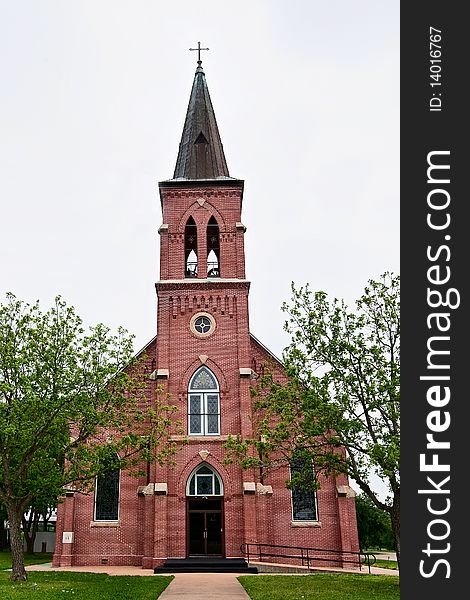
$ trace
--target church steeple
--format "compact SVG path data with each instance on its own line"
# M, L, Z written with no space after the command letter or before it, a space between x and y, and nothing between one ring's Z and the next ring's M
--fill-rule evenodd
M244 236L245 228L241 221L244 181L229 175L215 116L201 63L200 52L205 49L198 47L198 66L196 70L173 179L159 182L163 221L160 229L160 282L170 281L172 286L179 284L198 286L202 281L213 287L229 280L245 280Z
M174 173L173 179L207 180L225 178L230 177L216 120L200 58L200 53L191 93Z

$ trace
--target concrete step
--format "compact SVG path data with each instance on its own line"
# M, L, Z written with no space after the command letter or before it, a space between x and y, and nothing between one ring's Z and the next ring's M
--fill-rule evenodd
M258 569L253 566L249 566L245 559L241 558L209 558L204 557L200 558L172 559L166 560L162 567L154 567L154 573L196 573L200 572L241 573L257 573Z

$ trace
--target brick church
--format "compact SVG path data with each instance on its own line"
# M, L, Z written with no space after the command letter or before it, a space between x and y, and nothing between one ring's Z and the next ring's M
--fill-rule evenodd
M245 275L244 238L246 229L241 217L244 181L230 176L203 69L199 59L193 83L173 178L158 183L163 217L160 227L160 280L156 283L157 303L157 335L144 347L149 376L149 394L162 383L178 408L177 418L184 423L187 440L176 456L177 467L153 465L149 477L140 479L117 470L97 478L94 494L67 493L58 509L56 542L53 565L131 565L157 569L168 559L194 557L242 557L241 545L247 543L299 546L340 551L358 551L354 493L344 475L321 480L321 488L315 493L287 489L285 483L290 477L289 467L280 468L261 484L258 470L244 471L235 464L224 466L224 443L230 434L251 437L251 405L250 388L264 363L269 362L280 379L284 378L281 362L249 331L249 282Z

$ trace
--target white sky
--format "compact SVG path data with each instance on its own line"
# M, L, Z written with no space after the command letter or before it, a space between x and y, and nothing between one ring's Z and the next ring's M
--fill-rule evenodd
M155 335L158 268L160 209L157 182L172 177L198 53L187 51L199 41L211 51L203 53L203 64L231 176L245 179L244 207L247 276L250 281L250 330L279 357L288 341L280 305L290 298L291 280L345 299L352 306L369 278L377 278L384 270L399 271L399 1L372 0L220 1L93 0L0 0L0 302L8 290L27 301L39 300L46 309L58 293L90 324L103 322L115 329L120 324L136 335L136 351Z

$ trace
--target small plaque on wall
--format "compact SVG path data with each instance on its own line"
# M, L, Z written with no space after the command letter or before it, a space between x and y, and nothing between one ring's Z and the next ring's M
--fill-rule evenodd
M73 541L73 532L63 532L62 539L62 543L65 544L71 544Z

